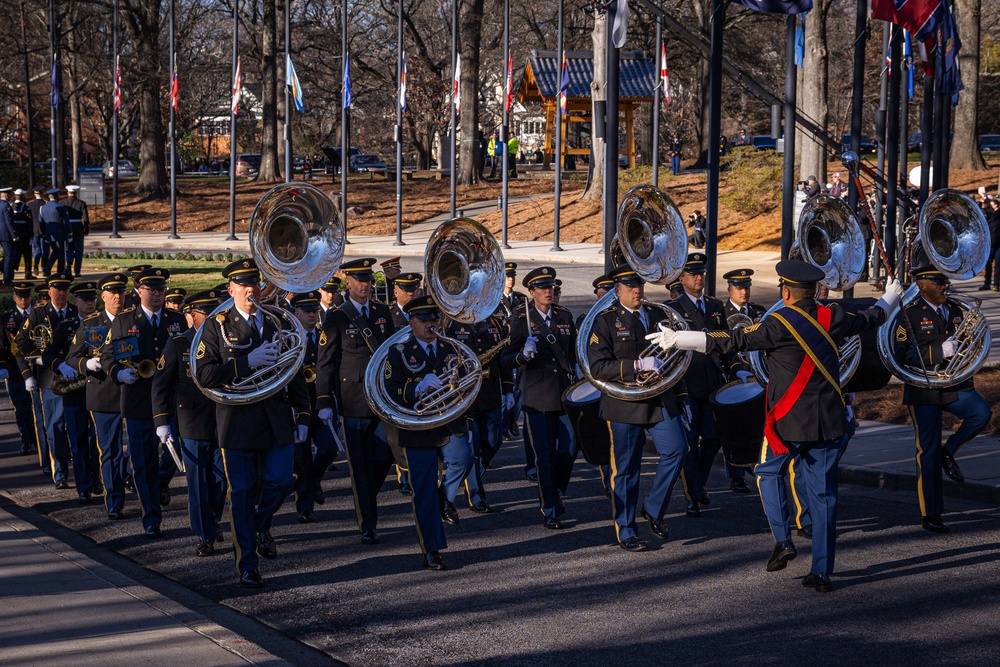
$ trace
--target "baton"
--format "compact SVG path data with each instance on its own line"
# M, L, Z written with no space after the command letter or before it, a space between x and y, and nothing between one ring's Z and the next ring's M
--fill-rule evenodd
M336 429L332 419L325 419L324 422L330 430L333 437L335 441L338 451L344 454L346 451L339 437Z
M168 437L166 441L163 443L169 453L173 459L179 471L186 473L185 465L177 449L176 442L173 437Z

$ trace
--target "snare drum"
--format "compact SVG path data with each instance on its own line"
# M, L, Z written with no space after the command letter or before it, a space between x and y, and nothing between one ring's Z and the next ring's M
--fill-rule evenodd
M608 422L599 417L600 392L585 379L577 382L566 389L562 396L562 402L572 425L579 449L583 451L584 457L592 465L610 465L611 441Z
M715 419L718 436L722 444L725 459L730 465L748 467L758 463L764 433L766 406L764 387L755 380L745 383L738 380L726 384L719 388L710 398Z

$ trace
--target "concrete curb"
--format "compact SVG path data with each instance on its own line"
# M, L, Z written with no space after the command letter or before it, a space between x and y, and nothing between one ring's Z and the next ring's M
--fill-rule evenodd
M916 473L909 474L861 466L841 465L839 469L839 482L874 487L879 489L892 490L916 491L917 487ZM959 484L945 477L943 481L943 491L946 496L996 505L1000 505L1000 487L988 484L967 481L963 484Z

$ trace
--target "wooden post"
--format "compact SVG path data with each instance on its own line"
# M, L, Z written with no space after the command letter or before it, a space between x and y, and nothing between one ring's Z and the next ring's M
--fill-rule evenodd
M628 102L625 106L626 138L626 151L628 158L628 164L629 168L635 168L635 162L634 136L633 119L633 104Z
M554 107L548 104L544 104L545 116L545 131L543 144L544 168L548 169L551 163L551 156L553 137L553 130L552 126L555 121Z

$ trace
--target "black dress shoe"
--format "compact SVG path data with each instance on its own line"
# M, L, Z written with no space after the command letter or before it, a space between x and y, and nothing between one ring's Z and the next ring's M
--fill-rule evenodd
M215 542L218 543L222 543L224 539L223 534L222 528L221 524L216 523Z
M55 482L55 488L59 490L64 490L70 488L68 483L64 480L60 480Z
M964 483L965 479L964 476L953 455L942 447L942 469L950 478L960 484Z
M556 516L559 517L563 516L566 512L565 505L561 502L556 502L555 508Z
M92 496L103 496L105 492L103 485L99 482L95 482L91 488L90 492Z
M266 559L273 559L277 557L277 552L276 545L269 531L267 531L258 533L258 538L257 553L262 557Z
M258 570L254 569L242 574L240 578L240 584L244 587L254 589L258 589L264 587L264 582Z
M458 525L460 520L455 504L449 501L445 501L441 515L444 522L450 525Z
M983 285L979 287L978 286L977 291L988 291L991 289L990 285Z
M363 531L361 538L361 543L368 545L374 545L379 543L376 531L374 529L370 530Z
M20 454L25 455L29 454L32 450L32 446L27 443L22 443L20 450L19 449Z
M564 528L561 523L558 519L549 517L545 517L543 524L547 529L551 529L555 530Z
M940 515L929 515L931 516L924 517L922 525L925 530L937 533L947 533L951 530L944 524Z
M493 513L493 509L489 504L484 501L478 503L471 506L472 511L482 514L488 514Z
M797 535L806 539L812 539L812 530L811 526L807 526L802 528L797 529Z
M701 495L699 499L699 503L707 506L711 505L711 499L707 491L703 489Z
M150 526L145 529L145 537L152 539L158 539L162 537L162 534L159 525L154 524Z
M109 520L122 520L124 517L123 513L121 509L114 508L114 509L109 510L108 515Z
M656 536L663 540L668 540L668 529L662 520L655 519L643 508L640 515L648 521L650 530Z
M306 510L298 513L298 519L300 523L310 523L314 522L313 513L314 512Z
M689 501L687 505L686 514L688 517L697 518L702 516L702 514L699 503L698 501Z
M786 541L777 543L774 548L772 555L767 564L766 569L769 573L781 570L785 568L788 562L797 556L797 552L792 542Z
M404 484L400 486L399 491L402 495L408 496L412 496L412 488L410 484Z
M320 489L314 492L313 500L315 504L321 505L325 505L325 500L324 495L322 489Z
M198 545L196 549L196 555L199 557L205 557L213 555L215 551L214 543L210 541L201 540Z
M78 503L81 505L88 505L92 502L90 494L87 492L78 494Z
M126 475L124 479L124 487L126 492L130 492L135 493L136 489L134 485L133 479L131 475Z
M168 487L160 488L159 497L161 506L168 506L171 501L171 496L170 491Z
M443 571L448 569L438 551L433 552L429 552L425 554L422 560L422 565L423 569L438 571Z
M813 573L809 573L803 578L802 585L807 588L812 588L818 592L830 592L834 589L828 576L824 575L818 575Z
M538 479L537 473L528 473L530 474L526 474L526 479L531 482L536 483L537 483Z
M631 552L640 552L648 550L648 546L646 542L641 540L637 537L635 536L628 538L624 541L619 543L621 549Z
M751 490L744 478L735 478L731 480L730 485L731 491L736 493L747 494L751 493Z

